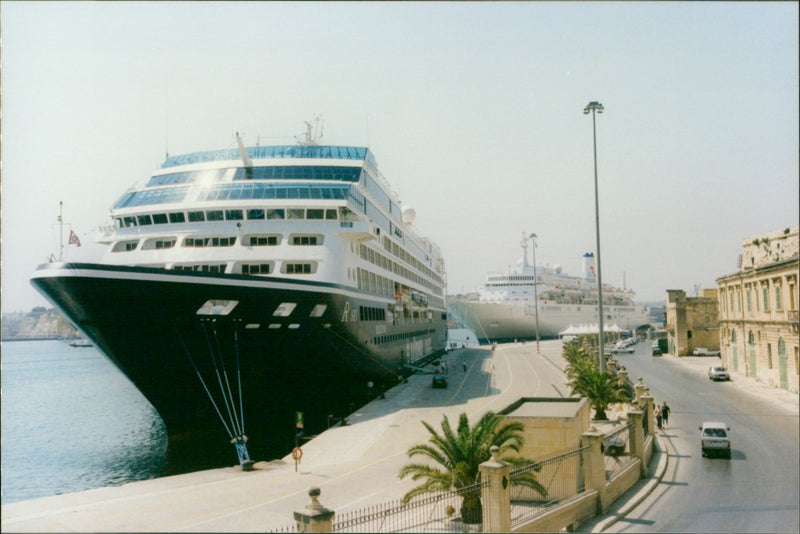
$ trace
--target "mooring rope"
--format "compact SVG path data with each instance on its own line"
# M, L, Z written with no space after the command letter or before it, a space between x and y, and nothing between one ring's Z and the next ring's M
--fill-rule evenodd
M239 393L240 411L241 435L244 436L245 432L245 422L243 406L243 401L242 386L241 373L239 349L238 329L235 322L234 324L234 330L235 348L237 371L237 376Z
M232 414L230 405L225 390L219 368L217 364L216 357L210 340L206 323L203 321L203 328L208 347L218 380L219 386L232 428L238 435L238 429L235 423L235 419ZM214 329L214 334L216 339L216 329ZM222 355L220 353L220 360L222 360ZM217 343L219 346L218 339L217 339ZM222 361L219 363L223 364Z
M213 406L217 413L230 438L233 438L233 434L226 423L224 418L219 409L209 389L206 384L184 342L180 333L176 327L176 332L179 340L195 371Z

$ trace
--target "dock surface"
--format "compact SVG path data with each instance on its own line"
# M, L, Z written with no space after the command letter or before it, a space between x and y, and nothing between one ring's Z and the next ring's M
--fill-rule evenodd
M255 471L245 472L236 466L167 477L2 505L2 532L180 532L260 532L284 529L293 524L293 512L302 510L309 503L308 490L314 486L321 488L320 503L339 514L401 498L416 482L398 479L397 472L409 461L406 452L411 446L428 441L428 434L420 421L426 421L438 430L444 414L454 423L464 411L475 421L487 411L500 411L521 397L568 397L560 340L541 342L539 354L535 342L498 345L494 352L488 347L457 349L446 354L448 388L433 390L431 374L417 374L385 393L385 399L376 399L349 416L347 426L332 427L304 445L302 460L297 467L289 454L281 460L255 463Z

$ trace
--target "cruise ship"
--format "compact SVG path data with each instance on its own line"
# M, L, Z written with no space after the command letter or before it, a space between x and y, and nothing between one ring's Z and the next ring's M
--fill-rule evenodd
M235 148L169 156L144 185L126 191L110 210L111 221L95 236L105 251L97 263L51 262L38 267L30 282L133 382L163 418L172 447L204 459L222 443L226 458L236 452L243 466L255 451L259 459L281 456L303 441L297 436L313 434L398 382L412 367L443 352L448 337L444 263L438 246L414 228L414 210L402 205L367 147L319 145L310 124L297 145L246 147L237 133Z
M537 335L542 339L554 338L571 325L598 324L597 280L595 276L593 253L583 254L582 276L571 276L564 273L561 266L532 266L528 261L527 247L529 242L523 236L522 245L522 257L513 273L488 273L484 286L477 292L448 298L448 306L453 316L476 333L481 343L536 339ZM634 291L603 284L604 329L615 325L621 330L633 330L650 322L648 309L633 302Z

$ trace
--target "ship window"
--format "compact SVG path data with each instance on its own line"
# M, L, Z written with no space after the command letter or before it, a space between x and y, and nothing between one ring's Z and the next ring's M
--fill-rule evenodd
M248 275L270 274L272 269L270 263L265 263L261 264L242 264L242 274Z
M297 304L295 303L290 303L284 302L279 305L273 313L273 316L277 316L286 317L290 316Z
M205 219L205 213L202 211L191 211L189 212L188 213L188 217L190 222L195 222L204 221Z
M129 216L123 218L123 223L125 227L129 227L136 226L136 221L135 217Z
M247 219L252 220L261 220L265 219L265 209L248 209L247 212Z
M210 210L206 212L206 220L209 221L219 221L223 220L223 211L221 210Z
M325 210L325 218L329 220L336 220L337 218L337 210L335 209L329 209Z
M324 313L327 308L327 305L323 304L316 304L312 310L309 315L311 317L321 317Z
M302 209L291 208L287 210L287 218L290 219L304 219L304 210Z
M306 218L308 219L319 220L323 219L324 214L324 210L322 209L308 209L306 213Z
M185 216L183 212L177 212L173 213L169 213L169 219L170 223L181 223L185 222Z
M322 235L292 235L291 238L291 245L312 246L322 244Z
M149 225L153 223L149 214L145 214L147 215L140 215L137 217L137 221L140 226Z
M310 263L284 263L282 268L282 272L289 274L313 274L315 271L315 265Z
M279 244L280 239L280 235L251 235L243 237L243 243L247 246L275 246Z
M238 305L238 301L232 300L208 300L196 312L197 315L229 315L234 308Z
M242 220L243 218L243 211L240 209L234 209L232 210L226 210L225 213L225 219L228 220Z
M273 220L276 219L285 219L285 210L283 209L271 209L267 210L267 219Z
M170 248L174 247L175 243L175 240L157 240L155 243L155 248L158 249Z
M139 240L134 240L132 241L122 241L115 244L111 252L125 252L135 250Z
M154 224L165 224L168 222L167 215L163 213L158 213L160 214L154 214L152 215L152 219Z

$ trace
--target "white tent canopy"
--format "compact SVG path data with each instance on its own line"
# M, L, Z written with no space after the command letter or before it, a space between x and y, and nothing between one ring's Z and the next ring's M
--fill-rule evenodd
M559 332L559 338L564 339L572 339L581 335L597 335L599 332L599 326L596 324L587 324L575 326L571 325L565 329ZM628 332L620 328L616 323L612 325L604 325L604 332L609 333L615 333Z

